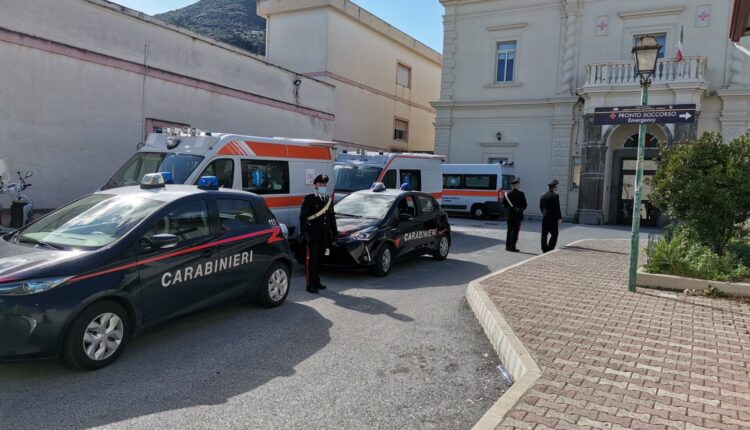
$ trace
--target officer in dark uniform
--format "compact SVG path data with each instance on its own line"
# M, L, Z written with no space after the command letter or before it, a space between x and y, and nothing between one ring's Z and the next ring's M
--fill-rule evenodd
M327 175L321 174L314 179L315 193L306 195L301 206L300 217L301 238L306 249L306 268L307 292L318 293L318 290L327 288L320 281L319 273L321 260L325 254L326 249L334 242L338 234L332 200L327 194L326 184L330 181Z
M555 249L558 236L558 225L562 222L562 218L560 206L559 195L556 194L558 181L554 180L548 184L549 190L541 196L540 203L540 209L543 215L542 222L542 229L541 244L542 252L545 253Z
M527 206L525 195L520 189L520 179L516 178L511 181L512 190L505 194L503 204L507 211L507 221L506 250L513 252L520 252L516 247L519 236L521 224L523 220L523 213Z

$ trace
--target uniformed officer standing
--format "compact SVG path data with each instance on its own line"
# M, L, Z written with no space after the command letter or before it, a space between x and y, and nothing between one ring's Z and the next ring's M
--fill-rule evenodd
M316 177L313 182L315 189L315 193L306 195L301 206L300 217L301 238L306 248L306 270L307 292L318 293L318 290L327 288L320 281L319 273L321 260L325 254L325 250L334 242L338 234L332 200L327 194L326 186L329 180L327 175L321 174Z
M549 190L541 196L540 203L540 209L543 215L542 222L542 229L541 244L542 252L545 253L555 249L559 232L558 225L562 222L562 218L560 206L559 195L556 194L558 181L554 180L548 184Z
M503 204L507 211L507 221L506 250L513 252L520 252L516 247L519 236L521 224L523 220L523 213L527 206L525 195L520 189L520 179L516 178L511 181L512 190L505 194Z

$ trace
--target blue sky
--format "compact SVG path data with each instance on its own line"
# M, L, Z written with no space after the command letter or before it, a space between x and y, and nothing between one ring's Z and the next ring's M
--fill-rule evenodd
M436 50L442 53L442 41L443 37L442 18L444 11L438 0L354 0L355 3L392 25ZM194 0L113 0L114 2L139 11L152 15L180 8L196 2Z

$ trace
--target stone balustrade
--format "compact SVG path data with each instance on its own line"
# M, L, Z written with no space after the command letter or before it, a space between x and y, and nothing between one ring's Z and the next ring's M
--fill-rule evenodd
M651 78L653 84L659 84L689 82L704 82L707 69L707 57L699 56L685 57L679 62L674 58L663 58L658 60L655 74ZM639 85L640 81L636 71L635 63L632 59L626 61L593 63L585 66L585 87L596 86L614 86Z

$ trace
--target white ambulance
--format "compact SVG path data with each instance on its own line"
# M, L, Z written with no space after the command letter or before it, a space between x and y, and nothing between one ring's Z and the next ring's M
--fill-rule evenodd
M273 138L204 132L193 129L182 129L171 128L150 133L145 143L109 180L101 189L105 189L139 184L146 173L169 172L175 184L196 184L202 176L217 176L220 187L236 189L252 192L262 196L279 221L287 226L291 237L298 233L299 212L303 197L314 190L312 182L318 174L327 174L331 179L328 188L334 189L333 167L335 146L334 142L307 139Z
M511 186L510 181L516 177L512 163L494 164L442 164L443 189L441 206L447 211L468 214L480 219L489 216L495 219L504 213L502 202L505 192L510 190Z
M360 151L355 152L343 151L336 156L335 170L335 195L337 200L353 192L370 188L374 182L383 182L387 188L398 189L407 182L412 190L429 193L439 200L442 192L442 176L441 165L446 157L439 155L416 153L395 153Z

